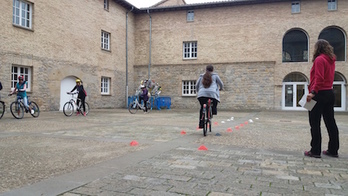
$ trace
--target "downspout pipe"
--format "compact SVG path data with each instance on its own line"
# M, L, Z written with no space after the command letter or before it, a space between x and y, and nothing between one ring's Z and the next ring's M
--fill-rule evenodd
M151 61L151 52L152 36L152 17L151 17L149 9L148 8L147 12L149 16L150 27L148 28L150 28L149 33L149 58L148 73L148 78L150 81L151 74L150 76Z
M126 13L126 87L125 91L127 92L125 92L126 98L125 96L126 102L125 100L126 106L127 109L128 105L128 89L129 91L128 82L128 13L133 11L134 7L132 6L131 10L128 10Z

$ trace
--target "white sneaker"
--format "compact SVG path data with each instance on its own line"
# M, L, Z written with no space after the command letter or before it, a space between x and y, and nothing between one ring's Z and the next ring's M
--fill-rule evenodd
M35 112L32 108L31 110L31 114L34 114Z

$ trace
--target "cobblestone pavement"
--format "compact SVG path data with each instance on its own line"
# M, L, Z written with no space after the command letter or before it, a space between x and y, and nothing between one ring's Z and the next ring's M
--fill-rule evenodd
M148 114L138 113L133 115L123 108L118 110L94 110L86 117L77 116L65 117L61 112L44 112L36 119L27 114L23 120L16 120L8 112L0 121L0 195L58 195L62 196L113 195L198 195L220 196L241 195L324 195L328 196L339 195L348 195L348 113L336 113L336 119L340 132L340 158L332 158L324 155L319 159L304 157L302 152L309 149L310 136L307 112L272 111L256 112L244 112L222 111L213 119L213 131L204 138L201 130L197 130L198 112L190 110L169 110L153 111ZM323 150L326 149L328 139L325 127L323 124ZM139 145L131 146L131 141L136 141Z

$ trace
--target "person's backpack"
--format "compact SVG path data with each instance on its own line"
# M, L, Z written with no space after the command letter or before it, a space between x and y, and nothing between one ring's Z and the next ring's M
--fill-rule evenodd
M3 87L2 86L1 81L0 83L0 89L1 91Z

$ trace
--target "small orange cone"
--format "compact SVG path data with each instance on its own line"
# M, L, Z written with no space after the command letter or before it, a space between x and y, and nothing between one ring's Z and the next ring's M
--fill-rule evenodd
M196 129L198 132L200 130L199 126L197 126Z
M181 132L181 135L185 135L186 133L183 129Z
M214 122L214 125L218 125L218 122Z
M197 149L200 150L204 151L209 150L203 145L202 145Z
M138 142L134 140L130 142L130 146L137 146L138 144Z
M228 132L232 132L232 128L228 128L227 131Z
M246 122L243 124L247 125L248 123L248 121L244 121Z
M236 128L238 131L239 127L240 126L235 126L235 130Z
M244 125L245 124L240 124L240 127L243 127Z

